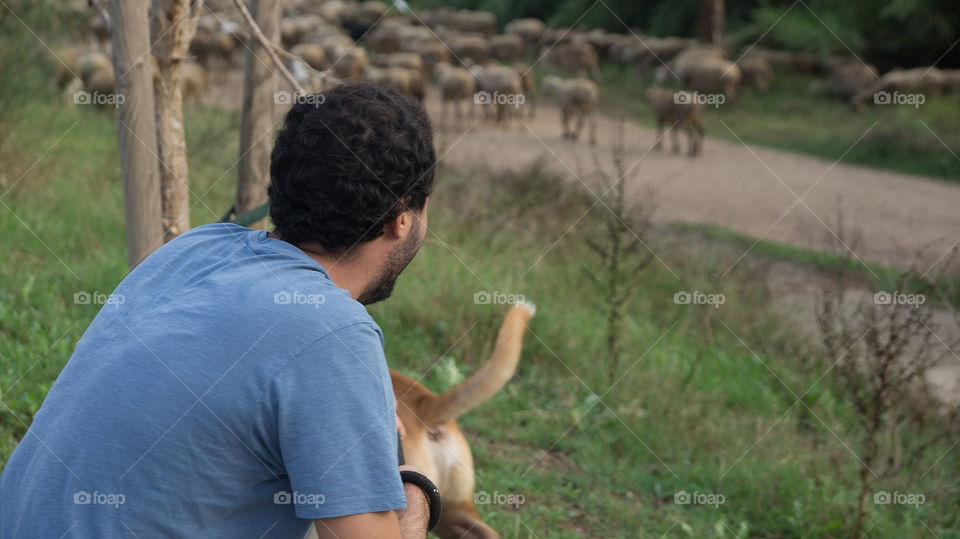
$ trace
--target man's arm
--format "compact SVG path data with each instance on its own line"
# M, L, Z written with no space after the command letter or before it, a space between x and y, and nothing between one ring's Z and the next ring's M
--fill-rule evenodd
M278 446L275 451L282 456L284 470L290 478L290 492L313 494L317 500L295 498L291 500L297 517L305 519L320 520L354 514L388 512L405 506L404 488L398 471L397 432L393 390L376 327L367 323L354 323L330 333L307 346L276 376L264 401L271 405L265 417L276 416Z
M429 502L424 492L416 485L404 484L404 491L408 506L400 510L369 513L315 520L314 525L319 539L348 537L365 538L418 539L426 536L429 517ZM405 434L405 429L401 419L397 413L396 418L397 430L402 438ZM407 470L418 471L412 465L400 465L399 471ZM396 408L397 402L395 397L394 402Z
M396 539L421 539L426 537L429 517L429 505L426 495L417 485L405 484L404 489L408 507L399 510L359 514L315 520L314 523L318 537L322 539L333 538L377 539L381 538ZM401 470L406 469L415 470L412 466L400 466Z

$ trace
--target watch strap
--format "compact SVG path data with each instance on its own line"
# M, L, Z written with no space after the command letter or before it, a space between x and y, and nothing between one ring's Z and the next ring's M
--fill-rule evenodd
M429 518L427 530L428 532L434 529L438 523L440 519L442 511L442 504L439 492L435 484L428 478L424 475L411 470L403 470L399 472L403 483L410 483L420 487L428 498L429 508Z

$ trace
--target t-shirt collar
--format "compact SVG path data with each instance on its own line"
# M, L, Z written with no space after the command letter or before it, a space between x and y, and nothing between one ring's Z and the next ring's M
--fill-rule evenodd
M304 260L308 263L313 265L323 273L327 278L332 280L326 268L295 245L280 239L273 237L268 237L268 231L264 230L260 230L256 232L256 240L261 246L299 258Z

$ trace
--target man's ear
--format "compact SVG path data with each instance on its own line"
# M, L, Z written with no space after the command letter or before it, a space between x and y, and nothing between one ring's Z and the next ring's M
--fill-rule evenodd
M411 231L413 226L413 211L408 209L401 212L393 219L384 225L384 236L389 239L404 240Z

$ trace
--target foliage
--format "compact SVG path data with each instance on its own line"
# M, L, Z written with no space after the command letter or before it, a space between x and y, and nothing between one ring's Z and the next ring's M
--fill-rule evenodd
M801 2L790 0L726 0L727 31L734 45L739 46L762 40L763 44L775 47L824 53L856 54L886 70L896 66L910 67L937 63L942 67L960 67L960 48L951 48L960 32L960 13L953 0L851 0L840 2L833 0L812 0ZM419 0L411 4L422 9L444 6L492 11L502 25L518 17L537 17L556 26L575 25L586 28L599 28L622 33L631 28L652 36L697 36L697 4L696 0L659 0L644 2L625 0L579 0L512 2L501 0Z

